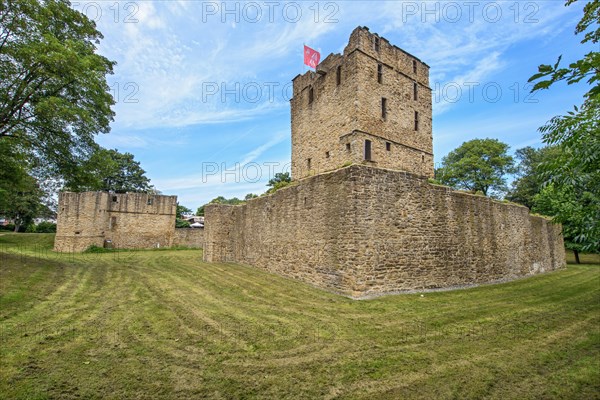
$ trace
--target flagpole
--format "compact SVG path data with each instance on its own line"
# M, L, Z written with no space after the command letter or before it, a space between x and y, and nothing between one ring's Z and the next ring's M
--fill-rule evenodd
M306 46L305 42L303 42L302 52L302 56L301 61L302 59L302 74L306 73L306 66L304 62L304 60L305 54L304 54Z

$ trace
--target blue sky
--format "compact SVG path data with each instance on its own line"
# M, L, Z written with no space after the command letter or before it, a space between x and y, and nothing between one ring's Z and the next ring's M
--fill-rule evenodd
M189 1L73 2L73 6L95 20L105 37L99 46L100 53L117 62L114 74L108 78L117 103L111 133L98 137L97 141L103 146L133 153L155 186L164 193L178 195L180 203L194 209L219 195L243 197L247 193L264 193L269 175L289 168L291 150L289 97L291 78L308 70L302 64L302 49L304 43L320 51L322 60L330 53L342 51L352 30L358 26L366 26L430 65L430 80L434 95L433 131L435 162L465 141L475 138L496 138L509 144L513 151L520 147L542 145L537 129L553 116L565 112L580 102L585 86L559 85L548 91L530 96L527 81L541 63L554 63L559 54L569 63L590 49L579 44L581 37L574 36L574 27L582 14L583 2L567 7L560 1L513 1L438 2L406 1L378 2L352 1L318 2L235 2Z

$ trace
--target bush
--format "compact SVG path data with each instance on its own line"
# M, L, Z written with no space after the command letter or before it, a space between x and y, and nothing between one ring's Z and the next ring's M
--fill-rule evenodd
M28 233L35 233L36 231L36 225L33 223L26 225L25 232Z
M3 231L10 231L10 232L14 231L15 227L15 225L13 224L7 224L9 225L4 225L0 226L0 230Z
M273 193L278 190L282 188L286 187L292 184L292 182L288 181L281 181L274 183L274 185L269 189L268 189L266 193L269 194Z
M116 250L114 249L109 249L102 247L100 247L95 245L91 245L83 252L86 253L108 253L113 252Z
M35 231L39 233L56 233L56 224L51 222L45 221L43 221L38 224Z
M175 227L178 228L190 228L190 223L187 221L177 218L176 221Z

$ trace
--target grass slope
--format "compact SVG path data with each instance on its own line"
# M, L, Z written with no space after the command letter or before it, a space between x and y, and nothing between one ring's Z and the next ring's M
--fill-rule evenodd
M538 398L587 399L600 398L600 265L570 265L564 270L509 283L450 292L390 296L357 302L245 266L202 263L200 251L144 251L103 254L59 255L51 252L52 235L0 235L0 398L15 399L126 399L182 399L203 398L226 399L339 399L468 398L513 399Z

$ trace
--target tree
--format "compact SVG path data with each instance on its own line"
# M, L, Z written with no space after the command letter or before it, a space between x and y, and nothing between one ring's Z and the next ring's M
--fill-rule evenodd
M183 218L183 216L187 214L191 214L192 210L189 208L179 204L177 204L177 209L176 214L177 218Z
M553 159L560 156L559 151L556 147L548 146L537 149L529 146L515 151L515 156L519 161L516 171L516 179L512 182L512 186L506 197L509 200L526 206L531 209L534 207L534 198L543 188L545 181L543 164L549 162Z
M546 144L553 145L559 149L561 156L544 164L546 185L553 185L544 196L555 195L559 198L564 198L568 194L568 198L581 204L576 205L569 201L570 207L551 207L555 221L570 225L579 224L571 230L576 233L572 240L582 245L582 251L600 251L600 62L600 52L592 50L581 59L571 63L568 67L560 67L562 55L554 65L540 65L537 73L530 78L529 82L536 82L532 91L544 90L564 80L569 86L585 80L590 87L584 95L582 105L563 115L556 116L539 129ZM600 39L600 28L589 30L600 18L600 0L594 0L584 5L584 14L575 29L575 34L585 33L582 44L589 43L597 45ZM571 5L576 0L567 0L566 5Z
M42 199L44 194L37 184L37 181L23 170L18 171L12 170L20 175L17 177L13 176L10 186L4 185L0 199L0 214L14 221L15 228L14 232L18 232L21 226L26 226L32 223L34 218L38 217L41 213L45 211Z
M267 185L271 189L268 189L266 193L272 193L279 189L289 185L291 182L291 178L289 172L284 172L286 173L276 173L274 177L270 179Z
M8 143L0 142L0 158L2 161L2 168L0 168L0 215L13 220L15 225L15 232L18 232L20 227L30 224L34 218L47 211L43 202L44 193L39 187L38 182L29 174L28 170L29 164L26 158L21 154L13 154L11 147Z
M120 153L117 149L112 150L104 149L99 147L88 159L84 160L69 173L69 178L65 183L65 189L72 191L109 191L118 193L135 192L152 193L154 189L141 166L139 162L134 160L133 154L129 153Z
M496 196L507 190L505 174L514 173L514 160L508 153L509 146L495 139L473 139L472 141L465 142L442 159L442 167L436 170L436 179L445 185L474 192L480 191L487 196L490 191Z
M204 216L204 210L206 205L211 204L219 204L238 205L244 203L245 201L235 197L228 199L223 196L218 196L210 201L210 202L198 208L196 215L200 216Z
M94 23L81 13L71 8L68 0L0 0L0 125L0 141L10 142L14 152L24 153L59 173L65 173L82 156L89 155L94 145L94 135L108 132L114 115L110 107L115 104L106 81L106 74L112 74L114 63L96 53L96 46L102 37Z
M585 236L589 226L595 224L590 218L589 208L600 207L600 199L590 192L586 191L579 193L573 186L548 184L534 198L534 204L533 211L545 215L554 216L554 221L562 224L563 228L563 235L566 248L571 249L574 253L576 261L579 265L579 252L584 251L588 251L599 244L588 241L589 236ZM581 240L583 234L586 238Z
M176 228L189 228L191 224L187 221L183 219L184 215L185 214L189 214L193 211L192 210L182 205L178 204L177 203L176 216L176 222L175 224Z
M291 182L291 178L289 172L284 172L286 173L280 172L282 173L276 173L272 179L270 179L267 185L269 187L274 187L278 184L282 182L286 182L287 183Z
M251 199L258 198L259 196L255 194L251 193L249 193L245 196L244 200L246 201Z

